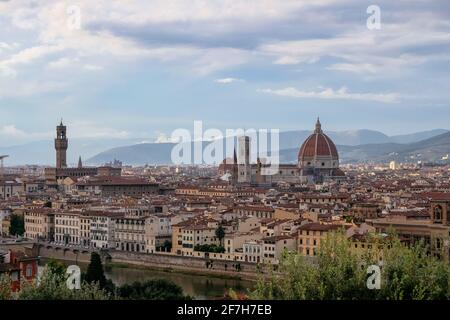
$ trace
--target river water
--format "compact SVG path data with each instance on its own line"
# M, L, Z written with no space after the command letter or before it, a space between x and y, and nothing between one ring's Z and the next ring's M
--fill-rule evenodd
M161 278L169 280L180 286L183 290L185 294L190 296L198 300L213 299L223 297L226 291L231 288L237 292L242 293L246 293L253 287L254 283L250 281L231 279L227 279L203 275L194 275L182 273L161 271L150 269L144 269L129 267L118 267L114 266L105 268L105 276L113 281L116 285L120 286L124 284L130 284L136 281L142 281ZM87 268L87 264L83 263L77 263L84 272ZM41 267L47 263L46 259L41 259ZM74 263L63 261L64 264L69 265Z

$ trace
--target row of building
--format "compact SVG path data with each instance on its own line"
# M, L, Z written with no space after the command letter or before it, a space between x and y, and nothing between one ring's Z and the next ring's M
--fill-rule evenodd
M203 258L207 257L226 260L276 264L285 250L314 257L329 232L342 231L346 236L359 243L370 233L385 236L392 226L404 242L412 243L424 239L430 246L430 253L448 260L449 252L450 220L449 216L450 196L445 193L429 193L428 208L420 211L392 210L388 215L381 213L379 205L368 203L357 203L339 213L322 213L309 210L307 205L324 204L332 204L337 208L348 205L350 195L298 195L296 208L282 202L272 206L243 204L228 208L222 208L216 204L216 210L211 210L213 203L204 201L200 204L204 207L187 206L188 200L181 204L182 209L175 213L173 208L157 203L131 207L91 207L87 209L63 209L35 208L24 211L25 237L36 241L47 242L57 245L131 252L149 254L160 253ZM223 230L223 236L218 235L218 228ZM205 249L204 248L220 248L220 251Z

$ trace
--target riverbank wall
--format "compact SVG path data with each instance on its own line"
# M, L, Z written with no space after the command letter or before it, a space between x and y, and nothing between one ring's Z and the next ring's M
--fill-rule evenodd
M172 272L177 272L194 274L209 275L216 277L223 277L247 280L256 280L258 273L258 268L256 264L248 263L239 261L237 262L211 258L179 256L163 253L157 253L151 254L120 251L110 250L112 251L98 251L104 263L123 267L130 266L136 266L140 268L153 269ZM85 263L89 263L92 251L83 249L69 248L39 243L26 243L20 244L0 245L0 249L9 249L21 251L29 255L38 256L45 259L53 258L58 260Z
M122 264L147 268L151 268L166 271L177 271L181 272L215 276L222 276L245 280L255 280L258 273L258 269L256 264L202 258L179 256L164 254L150 254L136 253L117 251L110 251L111 264Z

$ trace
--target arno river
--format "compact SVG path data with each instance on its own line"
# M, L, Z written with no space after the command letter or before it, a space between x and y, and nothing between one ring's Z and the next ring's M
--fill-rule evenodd
M252 288L253 282L242 280L226 279L215 277L172 272L168 272L146 269L139 269L131 267L109 267L105 268L105 276L112 280L115 284L119 286L127 283L131 284L135 281L143 281L151 279L162 278L173 281L183 289L184 293L196 299L211 299L223 297L224 293L230 288L238 292L247 292L248 288ZM88 264L78 263L82 270L86 270ZM45 265L47 259L42 259L41 265ZM73 263L65 261L66 266Z

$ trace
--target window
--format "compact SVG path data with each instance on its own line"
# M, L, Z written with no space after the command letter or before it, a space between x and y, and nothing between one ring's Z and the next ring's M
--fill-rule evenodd
M13 281L17 281L19 280L19 276L18 272L12 272L11 275L11 280Z
M26 268L26 277L32 277L33 273L33 268L31 264L28 264Z
M434 220L437 222L441 222L442 218L442 207L438 205L438 206L435 207L434 212Z

